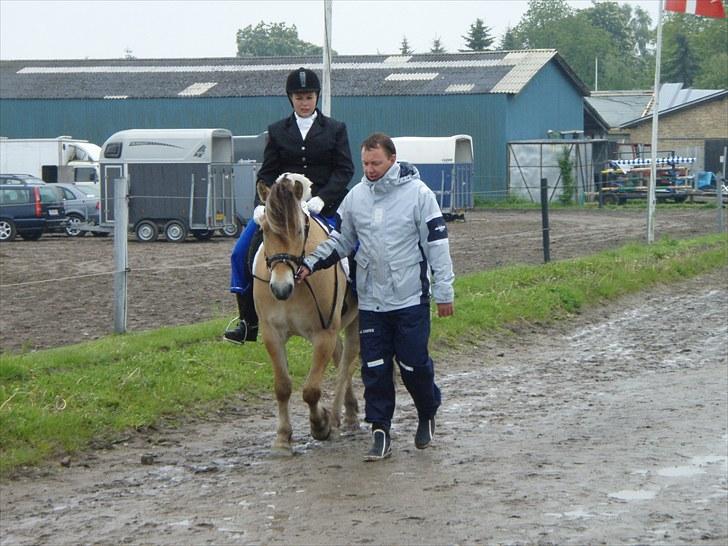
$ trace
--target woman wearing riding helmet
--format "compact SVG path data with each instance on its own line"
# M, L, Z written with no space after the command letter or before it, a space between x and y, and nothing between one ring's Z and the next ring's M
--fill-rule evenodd
M293 109L292 114L268 127L268 140L264 153L263 165L258 173L258 179L270 187L282 173L288 172L302 174L312 181L311 193L312 197L307 203L308 211L332 219L347 192L347 186L354 172L346 127L344 123L323 115L317 107L321 87L318 76L311 70L302 67L291 72L286 79L286 92ZM231 255L231 278L230 291L236 294L239 313L239 321L236 327L225 331L224 340L240 344L246 341L255 341L258 331L258 318L253 304L252 278L247 263L249 254L256 251L262 239L258 225L251 219L238 240Z

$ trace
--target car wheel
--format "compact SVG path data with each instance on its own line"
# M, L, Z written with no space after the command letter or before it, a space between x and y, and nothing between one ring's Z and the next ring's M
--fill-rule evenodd
M153 221L147 220L142 220L136 225L135 232L136 238L141 242L152 242L157 240L158 234L158 230L157 225Z
M214 230L192 230L192 234L197 240L204 241L210 240L214 234Z
M232 223L234 224L226 225L220 230L222 234L226 237L238 237L242 230L242 226L237 222Z
M184 223L178 220L172 220L166 224L164 230L165 236L168 241L177 243L182 242L187 238L188 231Z
M17 232L16 227L13 221L9 219L0 219L0 242L8 241L12 241L16 238Z
M75 214L70 214L68 217L68 223L65 229L67 235L71 237L82 237L86 235L86 231L81 230L78 226L85 222L84 218L79 215Z
M43 230L33 230L31 231L19 232L20 237L24 239L24 240L35 241L40 239L43 233Z

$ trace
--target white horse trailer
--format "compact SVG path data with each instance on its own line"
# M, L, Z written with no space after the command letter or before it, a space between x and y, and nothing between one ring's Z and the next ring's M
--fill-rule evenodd
M448 137L397 137L392 139L396 147L398 160L407 162L416 166L422 179L435 194L445 220L464 219L464 211L473 207L473 152L472 137L465 135L455 135Z
M114 181L125 177L129 183L129 224L138 240L147 242L156 240L159 233L163 233L168 241L183 242L189 232L201 240L209 239L216 230L234 226L233 163L233 136L227 129L134 129L117 132L104 143L100 160L101 168L101 225L108 228L114 224Z

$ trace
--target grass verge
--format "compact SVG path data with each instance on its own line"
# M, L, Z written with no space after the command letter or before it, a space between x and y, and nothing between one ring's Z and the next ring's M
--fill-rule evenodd
M7 476L18 468L82 450L98 442L108 442L131 429L142 429L164 419L211 411L239 393L254 395L272 390L273 376L262 344L248 344L243 348L218 341L226 321L217 320L193 325L118 336L45 351L0 355L0 476ZM658 284L682 280L728 265L728 236L713 235L687 240L664 240L652 245L634 244L586 257L538 266L513 266L460 277L456 282L456 316L446 319L433 318L431 343L433 347L454 347L463 342L477 342L490 332L515 323L557 320L585 308ZM290 372L297 386L304 379L310 354L308 342L296 338L288 344Z

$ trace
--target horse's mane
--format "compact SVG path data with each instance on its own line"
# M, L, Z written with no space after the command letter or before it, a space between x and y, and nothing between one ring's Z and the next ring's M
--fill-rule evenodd
M300 201L296 197L294 193L294 182L288 179L283 179L272 185L266 201L266 217L269 229L274 233L282 236L289 235L295 235L298 225L297 219L302 213Z

